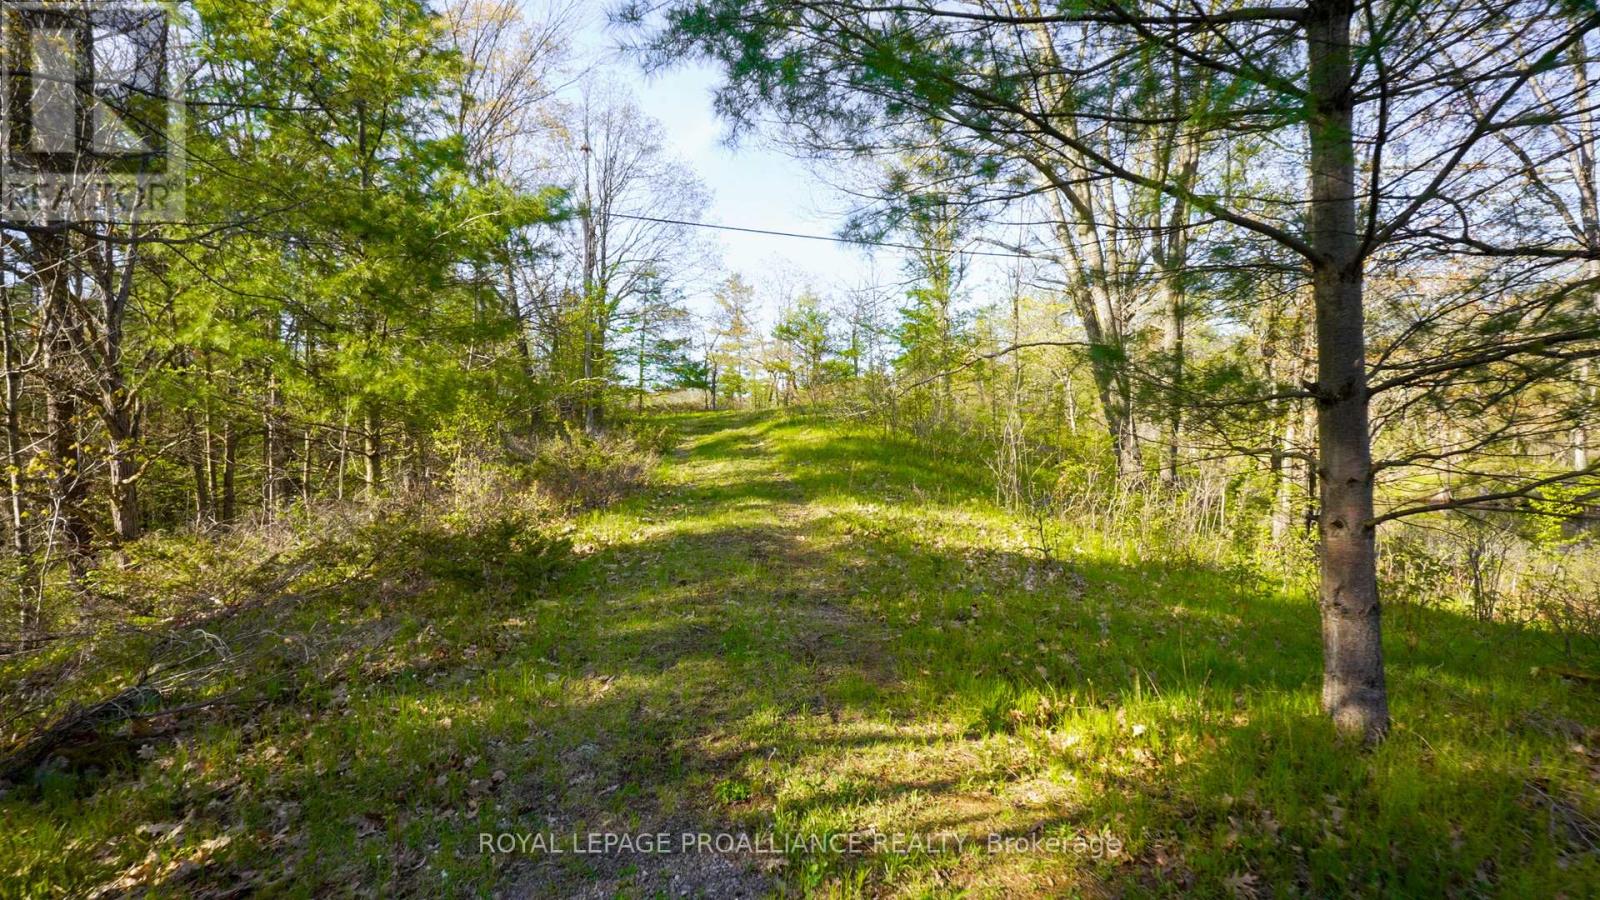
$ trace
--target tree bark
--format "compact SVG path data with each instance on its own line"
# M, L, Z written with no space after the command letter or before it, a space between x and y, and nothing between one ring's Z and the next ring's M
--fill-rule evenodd
M201 426L196 420L192 412L186 410L184 416L191 438L188 452L195 491L195 524L197 528L206 528L214 517L212 501L213 493L211 455L211 441L209 425Z
M230 524L234 521L236 513L236 466L238 437L233 421L229 420L224 423L222 459L220 514L221 523Z
M92 543L92 532L81 512L87 486L82 478L80 444L78 436L78 399L70 366L73 348L69 331L75 319L68 280L71 248L66 235L52 234L35 237L32 267L39 273L45 311L46 350L43 362L46 392L46 427L50 463L54 470L50 483L50 500L55 532L59 532L63 550L75 578L86 571L86 558Z
M126 543L139 538L141 527L137 482L140 473L136 447L139 437L139 414L137 409L131 409L112 397L106 397L102 402L119 404L104 417L107 430L107 456L113 533L119 543Z
M1155 259L1159 272L1167 321L1163 336L1163 352L1170 370L1170 386L1165 427L1165 458L1160 480L1170 489L1177 486L1184 407L1183 388L1185 374L1187 295L1186 269L1189 246L1191 209L1187 201L1173 200L1169 218L1162 224L1164 232L1155 243ZM1200 147L1199 138L1186 134L1182 125L1174 125L1165 140L1165 148L1156 147L1156 156L1168 161L1170 177L1185 190L1191 189L1198 170ZM1172 60L1173 112L1177 113L1184 109L1180 60L1175 55Z
M19 408L22 386L22 376L16 324L12 308L10 287L0 284L0 346L6 371L4 384L8 504L11 544L20 568L19 585L29 580L32 561L29 536L26 526L23 481L23 441ZM40 630L40 609L37 602L29 602L20 592L18 597L21 607L20 632L25 642Z
M1309 66L1310 242L1315 254L1312 273L1318 355L1317 401L1319 446L1321 591L1320 596L1324 652L1323 706L1339 730L1374 743L1387 733L1389 721L1382 649L1373 512L1373 482L1365 360L1363 298L1363 253L1357 226L1350 29L1354 11L1353 0L1322 0L1310 4L1305 22Z
M1069 287L1068 292L1090 345L1089 364L1114 454L1118 477L1134 477L1140 472L1140 455L1125 362L1125 348L1117 314L1117 307L1110 292L1106 264L1099 248L1099 239L1086 222L1093 211L1080 199L1074 201L1074 214L1080 220L1074 225L1062 203L1061 190L1049 194L1058 239L1067 251L1076 270L1079 283Z
M369 407L364 414L362 430L364 467L364 486L366 498L370 501L375 500L382 481L383 473L381 423L375 409Z
M1177 488L1181 438L1183 404L1181 391L1184 374L1185 334L1185 295L1180 272L1170 271L1163 273L1163 289L1167 318L1163 339L1163 350L1169 368L1171 395L1168 400L1164 439L1164 458L1161 469L1161 482L1169 488Z
M1578 370L1577 383L1580 399L1579 417L1571 435L1571 461L1574 472L1587 469L1593 458L1591 447L1592 438L1589 423L1600 409L1600 386L1597 386L1593 360L1584 360ZM1597 284L1595 298L1593 302L1593 315L1600 319L1600 260L1590 260L1586 267L1586 276ZM1600 246L1600 234L1591 240L1594 246Z

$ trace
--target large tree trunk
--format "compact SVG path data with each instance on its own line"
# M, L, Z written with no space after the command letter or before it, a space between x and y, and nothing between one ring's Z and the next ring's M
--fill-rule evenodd
M1376 742L1386 734L1389 722L1382 650L1373 517L1373 483L1365 361L1363 301L1363 254L1357 227L1350 28L1354 8L1352 0L1321 0L1310 5L1306 21L1309 70L1310 227L1318 361L1317 397L1321 507L1320 524L1321 586L1320 595L1324 651L1323 705L1339 730Z

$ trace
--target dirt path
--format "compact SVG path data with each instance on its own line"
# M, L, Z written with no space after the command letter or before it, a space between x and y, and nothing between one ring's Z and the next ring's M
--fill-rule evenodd
M639 794L619 810L604 801L620 787L567 791L546 821L571 825L576 833L671 834L680 852L661 853L627 849L592 856L579 863L551 856L509 871L508 895L601 898L660 895L723 898L766 896L780 887L774 876L787 860L760 853L697 849L682 853L683 840L754 834L718 802L718 785L752 749L736 734L737 714L746 710L738 680L707 677L724 652L749 657L777 645L811 670L802 681L814 687L829 680L827 669L847 664L868 646L874 629L831 600L839 593L827 574L827 561L815 541L815 526L828 514L780 467L769 440L719 429L693 439L668 457L666 488L656 493L638 519L642 526L622 542L604 519L593 530L593 554L611 558L597 567L606 574L586 585L620 605L634 598L657 608L653 615L682 621L673 638L649 644L645 655L672 686L657 720L671 736L626 732L583 744L563 759L571 788L594 783L591 770L609 771ZM682 754L693 757L686 771L663 772L637 763ZM688 776L697 786L679 794L661 776ZM740 800L737 788L723 788L723 799ZM715 522L710 531L684 525ZM803 702L824 702L814 691ZM635 707L654 712L641 697ZM671 575L651 569L664 562Z
M916 694L885 618L870 611L884 595L945 587L921 570L945 552L898 539L884 514L926 514L902 505L931 489L887 460L872 464L832 459L832 440L770 419L734 418L706 421L666 463L662 485L651 496L596 517L577 536L586 564L560 591L584 599L590 650L582 661L583 683L594 696L570 708L552 731L560 780L533 804L545 827L554 831L733 835L774 842L838 833L980 843L992 833L1019 834L1061 819L1060 791L1038 779L1022 779L999 794L980 785L1013 764L1020 749L967 737L959 723L916 715ZM506 870L510 895L744 897L880 880L893 868L910 884L937 884L981 861L984 873L965 872L960 879L1008 894L1051 891L1052 878L1018 874L970 849L941 855L896 851L823 854L618 852L586 857L548 855L519 861Z
M1030 524L997 507L981 461L836 422L726 412L667 419L684 434L649 488L611 507L547 527L370 531L402 552L277 618L290 690L278 701L214 717L102 781L56 780L45 797L0 798L0 860L15 860L29 883L63 885L74 895L140 883L187 895L610 897L816 897L1323 896L1459 893L1590 896L1598 876L1589 831L1547 827L1595 809L1596 697L1543 674L1560 652L1445 610L1409 609L1391 646L1399 729L1381 749L1340 753L1318 704L1319 648L1316 607L1244 566L1175 556L1155 521L1149 541L1064 520L1049 560Z

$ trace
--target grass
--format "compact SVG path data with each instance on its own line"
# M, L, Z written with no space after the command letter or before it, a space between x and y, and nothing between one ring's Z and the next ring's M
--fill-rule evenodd
M572 555L549 581L437 578L398 593L371 578L301 610L300 633L381 620L383 641L366 654L332 660L307 652L301 682L278 703L210 716L101 777L49 774L0 798L0 895L57 896L148 888L158 897L257 890L274 895L661 896L671 895L958 896L1594 895L1600 892L1597 689L1533 672L1564 660L1544 637L1422 608L1391 615L1387 646L1396 732L1372 753L1340 745L1317 709L1320 656L1314 605L1246 569L1142 558L1118 540L1064 526L1055 560L1041 558L1029 524L995 507L981 464L816 420L726 412L672 417L688 439L662 463L651 488L572 523ZM717 853L481 851L480 831L541 835L725 833L760 837L766 845Z

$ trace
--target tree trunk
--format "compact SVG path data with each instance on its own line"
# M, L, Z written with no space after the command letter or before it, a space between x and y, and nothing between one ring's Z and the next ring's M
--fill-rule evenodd
M308 425L303 429L302 444L302 461L299 494L303 505L309 507L311 500L313 473L313 460L314 438L312 428Z
M137 486L138 466L132 452L124 446L112 446L108 456L113 530L119 543L126 543L137 539L141 531Z
M191 412L186 412L184 417L192 439L188 452L195 491L195 525L199 528L205 528L213 518L211 465L210 461L211 443L209 427L200 427Z
M1090 347L1088 355L1091 373L1105 419L1119 478L1135 475L1140 471L1140 455L1126 370L1125 347L1117 321L1116 306L1106 284L1107 276L1095 233L1082 223L1072 226L1060 198L1060 190L1051 193L1052 210L1057 220L1054 225L1059 240L1068 250L1077 269L1079 284L1068 287L1068 294L1078 315ZM1079 204L1080 216L1086 208Z
M1363 253L1357 227L1350 28L1354 9L1353 0L1324 0L1310 4L1305 22L1309 63L1310 241L1315 254L1312 269L1318 355L1317 397L1321 510L1320 514L1321 604L1324 653L1323 705L1340 731L1374 742L1384 737L1389 726L1376 572L1372 468L1365 361L1363 299Z
M80 473L81 460L77 430L77 402L68 389L58 384L50 387L46 415L46 428L49 435L50 457L55 470L51 483L51 501L65 552L76 568L91 547L91 531L81 512L85 486Z
M592 326L594 332L590 344L590 358L586 364L585 376L586 386L586 397L584 425L586 433L597 436L604 427L604 387L606 368L606 335L607 323L597 306L596 313L597 317Z
M639 415L643 415L646 384L646 334L643 323L641 321L640 342L638 358L637 384L638 388L637 411Z
M1298 441L1301 413L1300 409L1291 409L1285 417L1279 452L1274 453L1271 461L1274 496L1271 520L1271 535L1274 542L1282 542L1289 534L1295 521L1294 487L1298 473L1297 462L1290 455Z
M1591 451L1591 437L1589 423L1600 407L1600 387L1596 383L1596 377L1593 360L1584 360L1580 366L1577 380L1580 397L1579 418L1571 434L1571 453L1572 469L1576 471L1587 469L1593 458ZM1590 260L1586 267L1586 276L1595 282L1597 294L1594 303L1594 314L1600 317L1600 260Z
M1184 372L1184 335L1185 323L1184 296L1179 274L1168 272L1164 278L1164 291L1166 303L1167 323L1163 338L1163 348L1170 369L1171 393L1168 403L1164 440L1165 457L1161 473L1161 480L1169 488L1177 487L1183 403L1181 389Z
M275 515L279 477L279 436L275 411L278 401L275 375L269 374L266 396L266 402L262 417L263 438L262 451L263 476L261 486L263 511L269 519Z
M75 578L86 570L85 559L91 548L92 532L81 511L86 487L81 474L81 456L78 435L78 402L69 365L73 350L69 331L75 316L69 294L68 271L69 247L66 236L54 234L34 239L35 257L30 263L40 276L48 337L43 364L46 393L46 427L49 461L54 470L50 483L51 514L53 518L52 535L59 533L63 549Z
M23 441L19 407L22 385L22 375L16 325L12 309L10 288L0 284L0 350L6 371L4 384L8 509L12 548L21 569L18 580L19 586L30 579L31 551L25 518L25 499L23 493ZM18 589L18 599L21 607L20 632L25 642L40 630L40 609L37 602L29 602Z
M200 434L199 460L201 468L197 475L197 494L203 497L203 502L199 502L203 512L202 525L217 522L216 500L219 494L218 471L213 417L208 399Z
M1309 486L1308 464L1303 457L1302 446L1315 429L1311 421L1315 409L1300 401L1290 401L1283 412L1272 462L1274 496L1271 517L1271 536L1276 543L1287 539L1297 523L1296 497L1306 497L1304 509L1308 511L1314 507L1307 494L1299 494L1297 486ZM1263 325L1262 355L1266 377L1270 383L1305 383L1312 380L1312 370L1306 359L1305 348L1309 292L1297 291L1287 307L1269 309Z
M23 487L22 482L24 440L21 427L19 403L21 398L22 376L16 326L11 303L11 294L6 287L0 285L0 350L6 371L4 386L6 441L6 464L8 476L9 513L12 527L11 543L19 558L26 559L29 553L28 535L25 527Z
M107 431L107 455L111 511L113 532L118 543L126 543L139 538L141 527L137 482L139 475L136 446L139 435L139 415L137 410L121 406L104 417ZM103 402L112 403L121 402L109 396ZM124 392L118 387L117 397Z
M364 414L362 430L364 467L364 486L366 498L371 501L376 499L383 476L381 426L376 410L369 407Z
M234 521L236 512L236 484L237 432L231 420L224 423L221 487L220 519L223 524L230 524Z
M1187 291L1186 269L1189 244L1190 205L1187 201L1174 200L1168 221L1156 223L1165 230L1164 236L1156 242L1156 259L1159 269L1167 322L1163 337L1163 349L1170 371L1170 389L1165 427L1165 461L1161 475L1162 482L1171 489L1177 486L1182 428L1183 386L1185 374ZM1187 191L1191 189L1198 170L1201 143L1197 136L1187 135L1181 125L1174 125L1167 138L1168 151L1175 164L1172 170L1177 183ZM1181 77L1182 67L1180 58L1174 53L1172 64L1173 111L1178 112L1185 107Z

